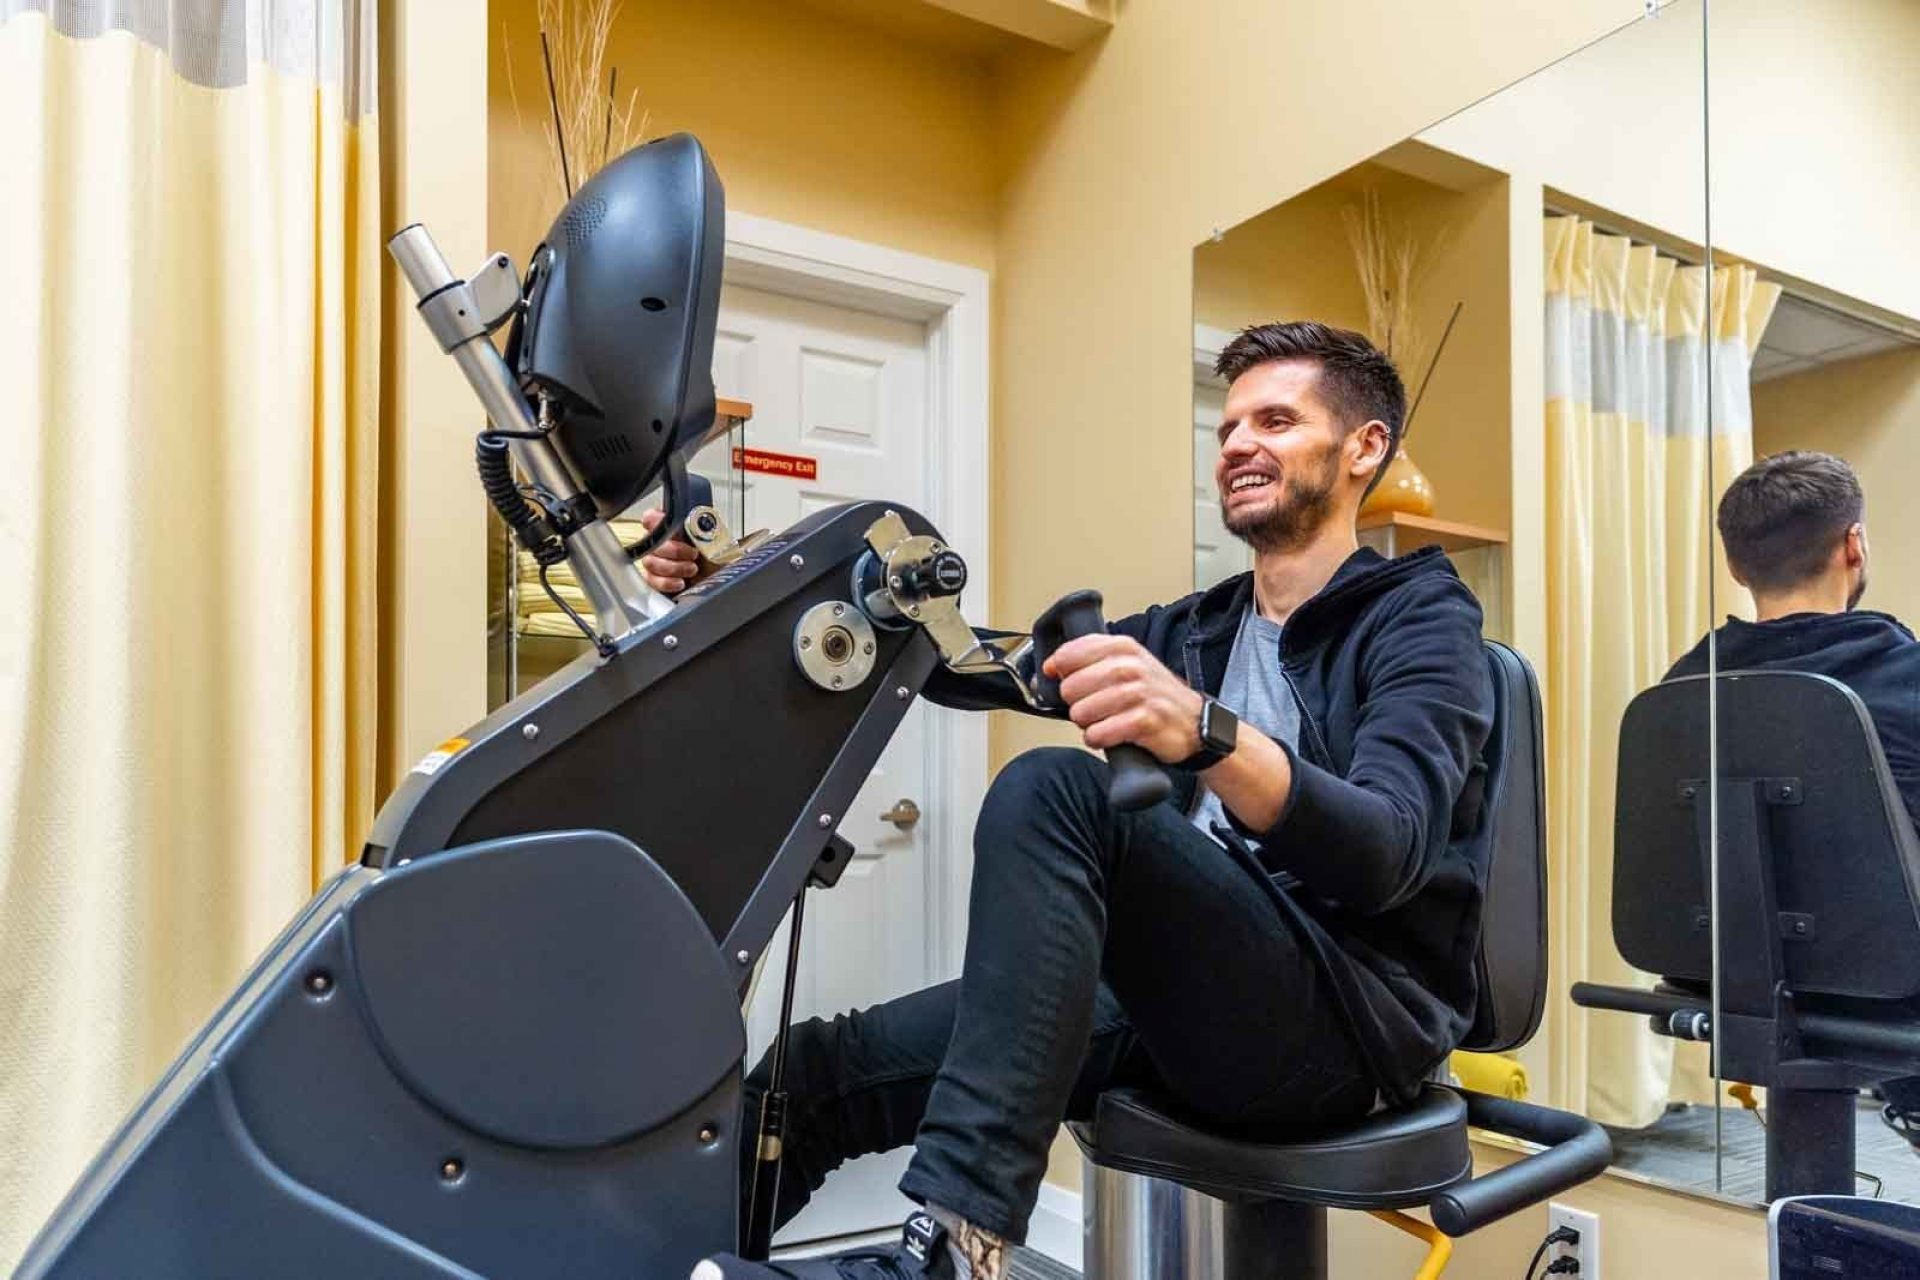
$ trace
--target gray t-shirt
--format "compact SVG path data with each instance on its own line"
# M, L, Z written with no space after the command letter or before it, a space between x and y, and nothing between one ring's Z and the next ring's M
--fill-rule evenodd
M1290 746L1296 746L1300 727L1299 707L1281 665L1279 652L1281 625L1258 615L1257 604L1250 602L1236 635L1218 700L1243 721L1275 740ZM1201 781L1189 818L1197 828L1211 836L1214 824L1230 825L1220 799Z

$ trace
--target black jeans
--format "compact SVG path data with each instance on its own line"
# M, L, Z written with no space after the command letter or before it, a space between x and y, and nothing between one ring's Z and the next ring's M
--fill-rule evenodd
M1056 747L1016 758L995 780L978 819L966 958L961 978L866 1010L795 1026L789 1044L787 1133L778 1220L787 1221L843 1160L912 1143L917 1149L900 1189L915 1200L939 1204L1012 1241L1023 1241L1054 1134L1063 1118L1086 1116L1101 1090L1117 1084L1151 1084L1217 1124L1283 1124L1354 1119L1370 1110L1376 1093L1308 948L1256 878L1261 871L1196 830L1171 805L1126 815L1107 802L1107 766L1087 752ZM749 1125L766 1082L766 1061L748 1079Z

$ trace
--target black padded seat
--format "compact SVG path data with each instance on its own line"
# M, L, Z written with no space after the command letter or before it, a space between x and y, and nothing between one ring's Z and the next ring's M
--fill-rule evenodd
M1430 1084L1410 1105L1377 1112L1358 1123L1338 1128L1212 1131L1181 1117L1170 1100L1136 1089L1111 1090L1100 1096L1094 1120L1070 1125L1074 1137L1095 1163L1128 1172L1175 1181L1225 1201L1278 1200L1354 1209L1401 1208L1427 1203L1434 1195L1472 1175L1465 1100L1452 1089Z
M1135 1089L1102 1093L1091 1121L1068 1126L1093 1168L1175 1184L1220 1202L1220 1267L1209 1271L1216 1257L1205 1248L1185 1252L1185 1237L1168 1223L1119 1220L1166 1202L1156 1194L1133 1200L1095 1187L1087 1199L1088 1280L1326 1280L1326 1212L1330 1207L1388 1212L1425 1204L1437 1230L1455 1238L1597 1176L1612 1158L1606 1133L1590 1120L1527 1103L1428 1083L1412 1101L1342 1127L1221 1131L1163 1096ZM1466 837L1469 853L1488 868L1476 966L1480 997L1461 1047L1496 1053L1523 1045L1540 1023L1547 983L1543 733L1538 687L1530 668L1514 650L1490 641L1485 648L1495 698L1478 820ZM1546 1149L1474 1178L1468 1129L1486 1129L1543 1145ZM1445 1261L1442 1240L1429 1258L1430 1275ZM1396 1219L1405 1230L1426 1231L1411 1219Z

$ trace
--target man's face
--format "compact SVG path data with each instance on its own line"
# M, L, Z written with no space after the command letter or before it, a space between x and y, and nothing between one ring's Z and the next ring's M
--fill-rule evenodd
M1240 375L1229 389L1218 434L1220 447L1215 476L1225 528L1258 551L1284 550L1307 543L1331 516L1342 475L1347 435L1318 393L1319 367L1314 361L1288 360L1261 364Z

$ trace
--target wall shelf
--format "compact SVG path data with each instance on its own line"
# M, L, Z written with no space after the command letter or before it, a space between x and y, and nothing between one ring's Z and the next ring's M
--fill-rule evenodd
M1450 554L1461 551L1505 546L1509 540L1506 532L1485 527L1398 512L1381 512L1362 516L1357 520L1357 529L1363 534L1385 530L1383 553L1391 556L1426 545L1438 545Z

